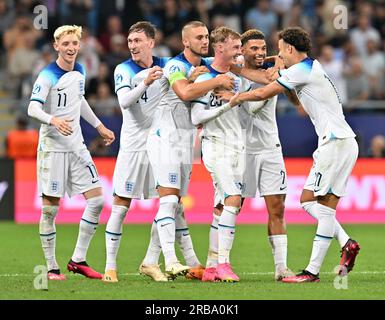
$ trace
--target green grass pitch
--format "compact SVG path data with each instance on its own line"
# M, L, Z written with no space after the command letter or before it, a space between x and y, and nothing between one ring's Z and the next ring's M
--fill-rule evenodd
M291 284L276 283L273 279L273 261L266 234L266 225L237 225L236 237L231 257L234 269L242 280L238 283L205 283L179 278L173 282L157 283L144 276L139 275L137 270L148 244L150 225L125 225L118 258L119 280L118 284L107 284L100 281L87 279L79 275L69 274L66 270L66 264L72 253L77 237L78 225L57 225L57 259L62 269L69 278L65 282L48 282L48 290L36 290L33 285L35 276L34 271L35 266L45 264L39 238L37 225L19 225L1 222L0 227L0 299L103 299L156 300L171 299L194 300L281 299L385 299L385 225L346 225L346 231L361 243L361 250L354 269L347 278L346 289L336 289L334 285L335 277L333 270L339 261L339 247L336 241L332 243L320 274L321 283ZM307 266L316 226L288 225L289 246L288 253L289 267L295 272ZM103 271L105 260L104 225L101 225L92 241L87 260L96 270ZM191 225L190 229L196 251L201 261L205 262L208 243L209 225Z

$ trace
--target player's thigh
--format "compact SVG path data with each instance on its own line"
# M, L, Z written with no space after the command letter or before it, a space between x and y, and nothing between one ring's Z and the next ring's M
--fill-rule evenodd
M286 170L283 158L282 153L274 153L264 154L261 160L259 182L259 190L261 196L274 195L281 195L287 193L287 177Z
M95 192L101 191L101 186L98 172L94 162L88 150L84 148L83 150L69 153L69 171L67 183L67 191L70 196L77 194L84 193L91 190L96 189Z
M257 187L259 183L259 155L255 154L246 154L246 158L245 169L243 176L242 197L247 198L254 198L256 195L257 191Z
M39 151L37 157L37 170L38 192L39 196L44 196L58 198L64 197L66 191L66 187L68 176L68 153L62 152L47 152Z
M143 194L149 194L148 176L148 172L150 169L150 165L146 151L130 152L124 152L120 151L118 155L114 170L113 181L114 193L120 197L140 199ZM151 187L153 196L155 192L155 184L152 178L152 183Z

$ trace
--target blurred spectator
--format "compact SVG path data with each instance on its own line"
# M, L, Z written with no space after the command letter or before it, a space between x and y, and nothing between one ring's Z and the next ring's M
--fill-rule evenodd
M255 2L255 6L246 13L245 20L246 29L257 29L261 31L265 34L266 38L269 38L272 33L277 29L278 19L276 14L270 7L270 2L267 0L260 0Z
M6 137L5 144L6 142L6 151L7 157L14 159L19 158L35 158L37 154L38 140L38 134L37 130L33 129L28 129L28 121L25 116L19 116L16 120L16 128L9 131Z
M47 44L42 47L40 54L40 56L35 63L33 67L32 74L32 81L36 81L35 80L42 69L50 63L54 61L56 57L56 55L53 48L50 44Z
M154 56L163 57L171 57L172 55L171 51L168 46L166 46L163 42L163 40L164 36L162 31L158 29L156 30L155 39L155 45L152 51Z
M364 71L368 78L370 94L370 99L385 99L384 87L385 89L385 57L384 53L378 50L378 46L376 42L372 40L368 40L367 45L367 56L365 60L365 66Z
M119 103L116 97L112 94L108 83L103 82L98 85L97 90L97 95L93 98L89 98L89 103L92 108L97 116L110 116L114 115L119 114L120 110L119 109Z
M128 59L129 55L127 40L124 36L119 34L115 34L111 39L111 45L110 43L111 51L105 56L105 60L109 68L111 73L113 73L115 69L116 66L123 61L127 59Z
M272 0L272 7L275 12L277 15L277 27L278 29L282 29L283 27L283 16L289 12L293 5L293 0Z
M349 60L349 64L345 65L344 73L346 81L348 104L346 108L347 111L353 111L360 102L368 99L369 95L369 86L365 74L364 74L361 60L357 57L354 57Z
M283 28L299 26L305 29L306 30L311 30L311 27L309 23L308 19L303 13L302 7L300 3L295 3L290 9L283 14L282 27Z
M318 60L322 65L326 73L328 74L335 85L339 94L342 104L345 105L347 101L346 82L343 73L344 66L343 65L343 61L336 58L334 54L334 50L332 46L328 45L324 45L321 50L321 54Z
M86 70L86 76L87 74L86 80L87 82L94 78L98 76L98 70L100 62L100 57L103 52L103 48L96 38L90 34L88 28L83 28L81 44L78 61L85 66Z
M15 16L15 12L9 8L8 4L6 0L0 0L0 49L3 49L3 35L5 31L11 27L14 22Z
M366 58L367 54L367 44L366 46L368 40L372 40L376 42L376 43L380 43L380 35L378 31L372 27L370 21L370 17L366 15L360 15L358 18L358 26L352 30L350 35L354 46L357 52L361 57Z
M108 17L106 25L106 30L102 32L99 38L100 43L104 49L104 51L108 53L112 51L111 44L112 38L117 35L122 36L125 38L126 36L123 30L122 25L121 19L118 15L114 15L109 17Z
M91 0L65 0L67 5L68 10L68 14L65 20L65 24L73 25L88 26L88 15L93 8L93 1Z
M86 93L87 93L87 98L95 99L96 94L97 96L97 91L100 84L105 83L108 85L110 92L114 92L113 79L113 75L110 71L106 62L101 62L98 69L97 76L97 77L90 80Z
M240 0L214 0L211 8L208 12L209 17L211 21L211 29L221 26L225 26L230 28L236 31L241 33L242 29L240 15ZM204 12L204 10L201 11Z
M385 156L385 136L381 135L377 135L373 137L371 141L370 146L368 153L368 157L377 158L384 158Z

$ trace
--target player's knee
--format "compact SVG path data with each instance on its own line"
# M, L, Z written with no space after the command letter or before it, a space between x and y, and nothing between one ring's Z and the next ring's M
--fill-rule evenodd
M269 214L271 218L276 219L283 219L284 215L285 206L283 201L279 200L275 201L269 206Z
M98 196L94 197L87 199L87 207L89 212L99 216L103 208L104 204L104 197L102 196Z
M225 200L225 206L228 206L240 208L241 206L241 197L237 195L230 195L232 196L228 196Z

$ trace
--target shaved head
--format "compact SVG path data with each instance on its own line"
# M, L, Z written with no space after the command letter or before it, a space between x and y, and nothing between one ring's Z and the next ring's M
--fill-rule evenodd
M190 35L191 30L198 27L202 27L206 28L206 26L203 22L199 21L192 21L190 22L189 22L185 25L184 26L182 30L182 39L186 38L184 37L189 37Z

